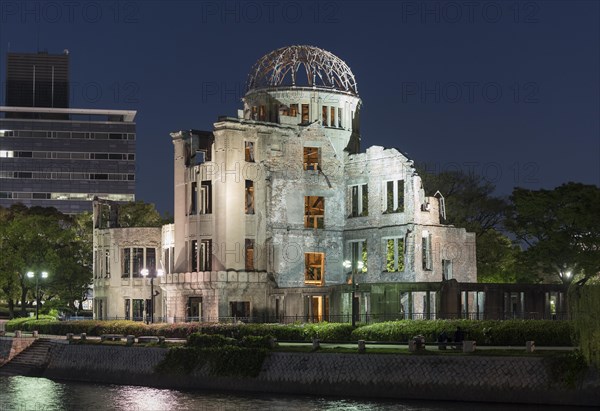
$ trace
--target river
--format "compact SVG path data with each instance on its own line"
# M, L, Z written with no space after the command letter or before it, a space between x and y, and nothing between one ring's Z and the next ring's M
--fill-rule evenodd
M201 391L184 391L134 386L106 385L57 381L41 378L16 376L14 377L0 377L0 411L85 410L125 410L129 411L164 410L224 411L279 410L291 410L298 411L309 410L388 411L479 410L485 411L516 410L568 411L574 407L532 406L501 404L413 401L325 398L321 397L276 395L258 395L207 392Z

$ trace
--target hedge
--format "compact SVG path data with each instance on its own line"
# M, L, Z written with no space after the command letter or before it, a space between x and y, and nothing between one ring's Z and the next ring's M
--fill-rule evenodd
M78 334L84 332L92 336L98 336L103 334L144 335L160 335L170 338L186 338L194 333L223 336L240 340L245 336L272 337L278 340L309 341L313 338L318 338L324 341L355 341L361 339L372 341L407 341L414 336L423 335L428 342L436 341L440 333L444 331L451 338L459 325L464 332L465 338L477 341L477 345L524 345L525 341L532 340L539 346L572 346L574 331L572 321L528 320L403 320L358 326L354 329L350 324L344 323L268 324L231 324L203 323L147 324L130 321L101 321L97 320L73 321L58 321L49 319L37 320L28 318L11 320L6 325L6 331L22 330L27 331L36 330L43 334L64 335L68 333Z
M402 320L397 321L378 323L357 328L352 333L352 340L361 339L375 341L406 341L417 335L425 336L426 341L435 342L440 334L444 331L451 339L459 326L464 333L464 338L476 341L478 345L521 346L525 345L525 341L532 340L539 346L573 346L574 325L569 321L531 320L435 320L425 321Z

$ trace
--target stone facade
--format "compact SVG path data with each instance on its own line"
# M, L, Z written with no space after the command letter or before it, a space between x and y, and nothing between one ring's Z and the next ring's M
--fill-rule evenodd
M412 162L397 150L374 146L360 152L360 101L353 75L345 63L328 52L310 46L293 46L277 50L259 60L251 73L243 107L236 117L220 117L211 132L192 130L171 133L174 146L174 224L162 233L161 259L166 274L160 278L160 315L170 321L185 319L214 321L229 317L269 320L335 320L390 311L401 313L427 313L430 319L440 307L438 294L424 291L397 291L397 283L428 283L451 279L461 282L476 282L475 235L443 223L444 211L443 196L427 197ZM109 281L118 288L102 287L112 313L111 294L121 303L136 285ZM300 81L300 67L305 68L308 78ZM154 237L140 233L155 248ZM107 231L115 245L122 241ZM371 300L373 289L378 301Z

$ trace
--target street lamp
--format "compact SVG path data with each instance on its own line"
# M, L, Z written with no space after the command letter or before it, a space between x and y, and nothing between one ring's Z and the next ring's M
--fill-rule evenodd
M39 276L37 275L32 271L28 271L27 273L27 277L30 278L35 278L35 286L36 290L35 294L36 302L36 320L40 319L39 318L39 307L40 303L39 292ZM44 271L40 272L41 278L45 278L44 279L48 277L48 272Z
M356 321L355 315L356 307L356 303L355 294L357 286L355 282L355 275L357 271L357 268L362 270L363 266L363 261L358 261L355 265L349 260L345 260L342 265L347 269L352 268L351 272L351 276L350 283L352 285L351 300L351 324L354 328Z
M151 291L150 306L149 310L150 312L150 323L154 323L154 299L159 293L159 291L154 292L154 286L153 284L154 278L159 277L164 275L164 271L161 269L156 269L152 268L151 270L143 268L140 273L145 279L146 277L150 278Z

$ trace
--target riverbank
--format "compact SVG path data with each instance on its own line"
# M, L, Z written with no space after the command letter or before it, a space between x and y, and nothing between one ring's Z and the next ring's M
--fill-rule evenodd
M557 378L556 371L544 357L465 355L422 355L314 353L271 352L267 357L258 376L253 378L211 376L208 365L195 369L188 375L157 373L154 368L166 357L167 349L156 347L130 347L103 345L67 344L63 341L53 341L47 364L41 375L53 379L114 384L126 384L179 389L233 390L242 392L323 395L366 398L500 402L507 403L600 406L600 378L595 370L589 370L582 379L570 387L568 383Z

